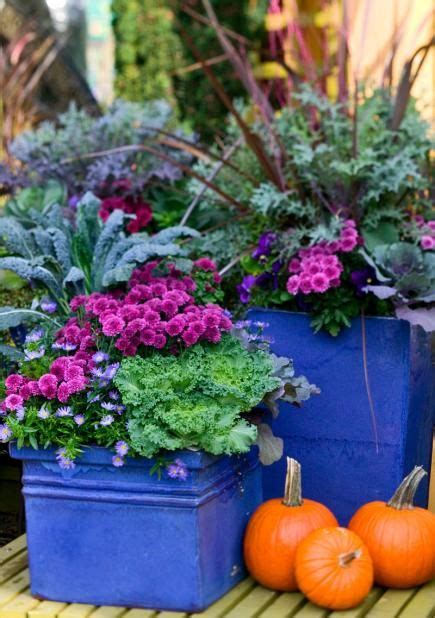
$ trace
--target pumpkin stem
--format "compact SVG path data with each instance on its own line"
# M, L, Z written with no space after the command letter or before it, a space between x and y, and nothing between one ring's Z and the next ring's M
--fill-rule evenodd
M387 506L400 510L407 509L413 509L414 507L413 502L415 494L420 483L423 478L427 473L422 466L415 466L411 472L402 482L388 503Z
M339 562L341 567L345 567L352 563L353 561L361 556L361 551L362 550L358 549L351 552L349 552L345 554L341 554L339 557Z
M285 489L283 501L283 504L287 506L301 506L303 502L301 492L301 465L294 459L287 457L287 470L285 484Z

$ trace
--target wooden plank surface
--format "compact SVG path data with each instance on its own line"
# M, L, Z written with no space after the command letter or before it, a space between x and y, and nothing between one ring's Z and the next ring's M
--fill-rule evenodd
M189 618L199 617L208 618L361 618L365 616L371 618L435 618L435 580L417 589L403 590L386 590L375 587L361 605L354 609L338 612L332 612L311 604L300 592L288 593L279 593L260 587L250 577L241 582L204 612L190 615L182 612L160 612L153 610L109 606L103 607L81 604L69 604L39 600L32 597L29 588L29 577L25 537L20 537L8 546L0 549L0 618Z

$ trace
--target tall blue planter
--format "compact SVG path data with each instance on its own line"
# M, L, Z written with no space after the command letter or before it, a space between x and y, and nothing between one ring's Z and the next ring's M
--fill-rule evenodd
M355 319L351 327L335 338L325 333L313 334L308 315L275 310L256 309L249 311L249 318L270 323L266 333L274 338L272 349L276 354L294 357L296 373L302 373L321 388L322 393L306 402L301 409L282 404L280 417L270 422L275 434L284 439L285 453L301 461L303 473L303 492L305 496L325 503L345 526L356 510L367 501L389 499L404 476L416 465L423 465L429 473L431 465L432 433L432 412L431 395L433 379L429 336L420 328L393 318L365 318L367 367L378 438L375 437L364 373L361 319ZM283 460L263 470L263 486L265 499L282 495L285 464ZM416 502L419 506L428 506L428 477L418 491Z
M55 462L53 451L36 451L11 445L11 456L23 460L23 492L25 497L31 588L32 594L40 598L66 602L99 605L113 605L196 612L201 611L224 594L245 576L242 555L242 538L248 518L261 501L261 472L255 452L242 457L212 457L200 452L184 451L170 455L182 459L190 471L186 481L150 476L150 469L155 462L145 459L129 459L124 468L114 468L111 463L112 453L102 448L87 448L73 470L62 471Z

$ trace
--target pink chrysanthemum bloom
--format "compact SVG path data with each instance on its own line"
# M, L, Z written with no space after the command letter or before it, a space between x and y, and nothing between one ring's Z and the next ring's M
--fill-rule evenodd
M4 403L5 403L5 407L10 410L14 410L14 411L18 410L23 407L24 400L22 396L16 394L12 394L7 396Z
M326 291L330 287L329 278L323 273L321 272L314 275L311 280L312 288L314 292L322 293Z
M165 327L166 332L171 336L174 337L180 334L184 328L185 324L185 320L182 316L178 315L169 320L166 324Z
M112 315L112 317L107 318L102 325L102 330L105 335L111 337L118 335L122 331L125 326L124 320L116 315Z
M308 276L301 276L300 279L299 286L299 290L304 294L308 294L312 292L312 287L311 278Z
M425 250L431 250L435 248L435 239L428 235L423 235L420 240L421 247Z
M291 258L288 268L289 272L294 273L299 273L301 268L301 261L298 259L297 258L293 258L292 260Z
M17 393L21 386L25 383L25 379L21 375L17 374L10 374L6 379L5 381L5 385L8 392L9 393Z
M42 395L48 399L53 399L56 397L56 393L58 380L55 374L50 373L44 375L39 378L38 383L39 388Z
M217 270L217 267L214 261L206 257L204 257L199 259L194 262L194 266L200 269L200 270L212 272Z
M300 282L300 277L297 275L292 275L288 280L286 286L287 291L291 294L294 295L298 294Z

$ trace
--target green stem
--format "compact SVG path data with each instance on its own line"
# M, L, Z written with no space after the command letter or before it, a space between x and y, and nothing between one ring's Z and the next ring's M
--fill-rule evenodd
M413 502L415 494L420 483L424 476L427 474L422 466L415 466L411 473L404 479L388 503L387 506L394 508L398 510L410 509L414 508Z
M283 502L284 505L293 507L297 506L301 506L303 502L301 492L301 465L294 459L287 457L287 469Z

